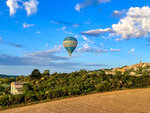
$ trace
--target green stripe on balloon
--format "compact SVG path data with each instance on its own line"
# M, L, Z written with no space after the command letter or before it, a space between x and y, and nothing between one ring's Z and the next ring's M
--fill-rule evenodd
M77 41L74 37L68 37L63 40L65 41L70 40Z
M74 51L76 47L65 47L65 49L69 52L67 53L72 53Z

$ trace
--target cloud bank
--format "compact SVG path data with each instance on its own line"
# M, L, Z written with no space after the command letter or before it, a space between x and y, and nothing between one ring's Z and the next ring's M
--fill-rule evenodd
M56 68L67 69L79 69L79 67L83 66L87 67L100 66L104 67L105 66L109 66L107 65L95 63L87 63L71 62L69 61L70 57L57 56L56 54L62 51L62 46L60 45L58 46L56 46L52 49L47 50L43 51L34 52L28 53L24 56L13 56L0 54L0 65L7 66L51 66Z
M81 33L81 34L93 36L97 36L101 34L108 33L113 33L114 32L111 28L108 28L104 29L98 29L86 31Z
M37 0L31 0L27 1L21 0L7 0L6 3L6 4L9 8L9 10L10 16L14 15L17 11L19 8L23 9L23 6L26 11L28 16L32 15L36 13L38 9L37 7L39 3Z
M125 39L134 38L147 37L149 35L150 31L150 8L148 7L141 7L143 8L135 7L131 7L127 13L127 16L119 21L118 24L113 24L112 27L115 32L116 35L119 36L120 36Z
M126 15L127 16L119 20L120 21L116 24L114 24L113 23L112 28L100 29L91 30L83 32L81 34L96 36L101 35L99 34L106 33L113 34L113 36L117 36L123 39L117 39L117 41L120 41L125 39L136 38L146 37L149 36L150 32L150 7L146 6L145 6L141 8L137 7L132 7L127 11Z
M20 44L17 44L13 42L4 42L2 37L0 37L0 43L2 43L2 44L11 46L19 48L23 48L24 47Z
M86 42L83 46L83 48L79 48L78 51L78 53L96 53L97 54L111 52L117 52L121 50L119 49L115 49L111 48L110 50L105 49L101 49L97 47L93 47L89 46Z
M18 4L18 0L7 0L6 3L6 4L9 8L10 16L14 15L16 12L19 7L20 9L20 6Z
M25 9L27 13L28 16L32 15L36 13L38 9L37 7L39 3L37 0L29 0L28 2L24 2Z

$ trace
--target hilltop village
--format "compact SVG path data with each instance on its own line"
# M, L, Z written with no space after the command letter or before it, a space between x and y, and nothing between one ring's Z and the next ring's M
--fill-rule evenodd
M144 72L147 73L145 72L150 72L150 63L142 63L142 62L141 60L139 64L135 64L130 66L124 66L120 68L121 67L114 68L109 70L105 69L107 70L104 69L106 74L109 75L109 74L114 75L117 73L115 72L121 72L121 74L125 74L123 73L128 72L129 75L137 76L141 76L143 71Z

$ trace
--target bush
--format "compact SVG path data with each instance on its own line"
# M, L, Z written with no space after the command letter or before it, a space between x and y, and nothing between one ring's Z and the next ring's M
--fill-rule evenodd
M37 99L39 100L43 100L47 98L46 97L45 92L40 92L42 91L38 92L35 94Z
M4 92L5 90L6 89L2 86L0 86L0 92Z
M34 95L36 94L31 94L29 93L25 95L24 102L26 103L30 103L37 100L36 96Z
M107 91L111 90L111 84L107 81L102 81L100 84L96 85L96 89L98 92Z
M9 96L7 95L3 95L5 96L0 97L0 106L5 107L3 106L8 106L9 104Z

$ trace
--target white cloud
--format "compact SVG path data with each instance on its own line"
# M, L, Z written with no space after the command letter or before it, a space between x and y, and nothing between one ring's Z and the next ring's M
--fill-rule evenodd
M78 53L94 53L98 54L101 53L114 52L118 52L121 50L119 49L113 49L111 48L110 50L104 49L106 48L103 49L96 47L89 46L88 43L85 43L82 48L80 48L78 49ZM103 47L105 46L103 45L102 45Z
M122 11L115 10L114 12L113 10L112 16L117 17L119 17L125 14L126 12L126 10L120 10Z
M72 70L77 70L78 68L78 70L83 67L86 68L87 68L87 67L91 69L91 67L95 66L97 67L104 66L102 67L107 66L109 65L94 63L85 63L73 62L69 62L70 57L66 58L66 57L51 55L48 57L40 57L24 56L16 56L4 55L0 54L0 64L4 66L32 66L51 66L53 68L55 67L57 69L63 69L64 72L64 69L67 69L68 72L68 68L70 70L74 69ZM62 71L63 70L59 71L62 72Z
M31 24L23 23L23 28L26 28L34 26L34 24Z
M81 35L84 40L88 42L92 42L86 37L87 36Z
M62 47L63 46L55 46L55 48L43 51L34 52L26 53L26 55L24 56L12 56L4 55L0 54L0 64L3 65L28 65L37 66L35 65L44 66L59 66L59 62L56 61L68 60L69 58L61 56L56 56L55 54L61 51Z
M41 32L40 31L36 31L36 34L40 34Z
M100 43L100 47L104 47L104 44L102 43Z
M22 0L7 0L6 3L6 4L9 8L10 16L14 15L17 11L17 9L21 8L21 10L22 8L23 10L22 5L24 6L26 11L27 11L27 15L29 15L27 16L35 14L37 11L37 5L40 3L36 0L30 0L25 2ZM20 4L18 3L19 1L20 3ZM23 4L21 4L22 2Z
M118 24L113 24L112 27L115 32L116 35L120 36L125 39L133 38L137 38L146 37L149 35L150 31L150 8L147 6L141 8L137 7L131 7L127 13L127 16L119 21Z
M107 28L105 29L98 29L86 31L81 33L82 34L86 35L97 36L104 33L113 33L114 32L111 28Z
M28 2L24 2L25 9L27 13L28 16L32 15L36 13L38 9L37 6L39 3L37 0L29 0Z
M68 28L66 26L62 26L62 28L56 30L62 31L66 34L71 35L73 35L73 33L65 30Z
M122 14L121 11L116 10L114 11L113 12L113 13L118 15Z
M133 53L135 50L133 47L128 53L129 54Z
M18 4L18 0L7 0L6 3L7 6L9 7L10 15L11 16L15 14L18 8L20 8L20 6Z
M52 54L59 52L62 50L62 46L60 44L59 46L55 45L56 46L52 49L47 50L43 51L35 52L27 54L28 56L37 57L48 57Z
M61 29L63 32L66 28L66 26L63 26Z
M47 47L50 45L47 43L44 45Z
M51 23L54 24L61 24L58 22L54 22L56 21L51 20Z
M65 31L67 27L65 26L63 26L59 29L56 30Z
M91 23L89 18L88 20L83 23L86 24L90 24Z
M112 1L110 0L86 0L82 3L78 3L75 7L75 10L79 12L80 10L87 7L91 5L100 4Z
M75 28L79 27L79 24L74 24L71 26Z
M96 47L93 47L89 46L86 42L83 46L83 48L79 48L78 51L80 53L90 53L88 52L95 53L103 53L108 52L108 50L102 49L100 49Z
M95 43L94 40L92 40L88 38L84 35L76 35L78 34L74 35L75 38L79 38L84 40L86 43L90 44L94 44Z
M115 40L119 42L124 40L125 39L116 38Z
M64 27L65 26L66 27L70 27L77 28L81 25L80 24L68 22L66 21L55 21L51 20L51 22L52 24L61 25Z
M75 6L75 10L79 12L80 10L80 4L78 4Z
M119 20L118 24L114 24L113 23L112 28L100 29L91 30L83 32L82 33L82 34L89 35L97 36L103 33L109 33L109 36L111 33L111 36L118 36L122 39L117 39L115 40L119 41L132 38L140 38L149 36L150 32L150 7L146 6L145 6L141 8L137 7L131 7L126 14L126 17L123 18Z
M63 32L69 35L73 35L73 33L68 31L65 31Z
M2 37L0 37L0 43L2 43L2 44L11 46L19 48L23 48L24 47L20 44L19 44L12 42L4 42Z
M121 50L119 49L112 49L111 47L110 51L113 52L117 52Z

